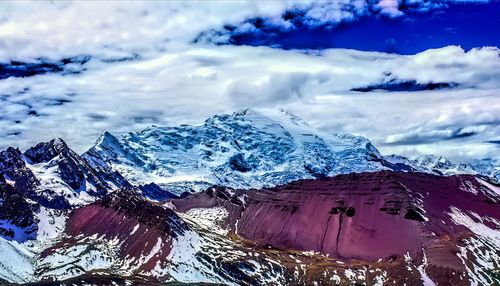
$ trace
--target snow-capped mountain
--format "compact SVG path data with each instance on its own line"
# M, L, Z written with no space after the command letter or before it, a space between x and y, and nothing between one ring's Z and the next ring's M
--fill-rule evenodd
M259 188L273 186L304 178L319 178L344 173L377 171L388 168L378 150L366 138L345 134L328 133L313 128L297 117L284 111L270 114L265 114L249 109L244 109L231 114L221 114L208 118L202 125L196 126L183 125L176 127L151 127L139 132L134 132L118 137L105 131L93 147L82 156L93 166L110 166L121 174L129 181L136 184L146 184L152 181L165 189L182 191L192 189L200 190L212 185L222 185L234 188Z
M76 153L69 148L63 140L55 139L48 142L40 143L22 153L19 149L10 148L0 152L0 173L20 192L25 194L27 198L34 200L47 207L59 209L64 209L87 204L103 196L109 191L128 185L126 181L119 173L108 170L95 170Z
M35 281L35 261L42 252L53 244L65 228L65 222L70 210L90 203L105 196L111 191L123 186L131 186L119 173L105 170L94 170L76 153L69 148L63 140L55 139L48 142L40 143L24 152L14 148L8 148L0 153L0 281L21 282Z
M430 154L419 156L413 159L409 159L403 156L395 155L384 156L384 159L395 165L405 166L416 172L424 172L439 175L470 174L481 176L496 182L500 182L500 167L497 163L490 159L475 160L467 163L455 163L443 156L439 156Z

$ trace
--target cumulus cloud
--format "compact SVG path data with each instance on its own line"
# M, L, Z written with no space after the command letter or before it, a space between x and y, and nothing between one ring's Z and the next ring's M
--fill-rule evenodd
M380 8L380 13L385 14L394 17L401 16L405 13L399 10L399 4L398 0L380 0L375 7Z

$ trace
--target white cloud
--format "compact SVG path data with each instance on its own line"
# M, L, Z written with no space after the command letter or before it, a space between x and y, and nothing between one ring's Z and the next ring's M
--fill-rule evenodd
M381 13L384 14L394 17L401 16L405 14L403 12L399 10L399 5L398 0L380 0L376 6L381 9Z

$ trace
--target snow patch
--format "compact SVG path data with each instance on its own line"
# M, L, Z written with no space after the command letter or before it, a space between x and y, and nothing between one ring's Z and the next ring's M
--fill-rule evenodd
M436 286L436 285L425 272L425 268L427 267L427 259L426 255L425 250L422 249L423 255L422 264L419 266L417 268L421 275L421 279L423 282L424 286Z
M227 210L223 207L215 207L211 208L194 208L184 213L178 213L183 219L192 221L204 229L221 235L226 235L229 230L223 227L223 223L229 214Z
M491 190L495 193L496 193L496 195L500 196L500 187L494 185L481 179L477 178L476 179L477 181Z

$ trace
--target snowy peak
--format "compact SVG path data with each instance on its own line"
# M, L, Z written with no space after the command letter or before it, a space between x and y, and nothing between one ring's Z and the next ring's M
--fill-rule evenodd
M488 180L496 182L500 182L500 167L497 163L490 159L475 160L467 163L455 163L443 156L431 155L425 155L419 156L413 159L409 159L403 156L397 155L389 155L384 157L385 160L390 163L399 166L405 166L410 171L424 172L439 175L470 174L480 176Z
M117 138L109 132L108 131L104 131L100 136L96 142L96 146L98 146L102 147L111 152L116 152L121 153L120 144Z
M69 208L89 203L103 196L109 191L128 184L119 174L95 169L85 161L82 157L72 150L68 146L62 139L58 138L47 142L42 142L22 153L19 149L10 148L0 153L0 173L13 182L16 189L27 197L34 200L47 207L56 208Z
M424 155L420 156L413 160L414 163L419 166L426 168L426 169L435 170L440 171L438 170L450 169L454 168L454 164L446 158L443 156L438 156L430 154L426 155Z
M238 110L234 112L233 112L232 116L237 117L254 116L258 116L262 115L253 109L249 108L245 108L243 109Z
M372 171L386 169L381 162L382 157L376 148L365 138L347 134L330 134L312 127L296 116L283 110L271 113L264 113L249 109L243 109L230 114L217 114L207 119L202 125L194 126L184 125L173 127L150 127L140 132L135 132L116 137L106 132L83 157L92 165L108 166L124 175L131 182L143 185L152 182L170 190L202 189L209 185L222 185L238 188L259 188L265 186L272 186L303 178L323 177L343 173Z

